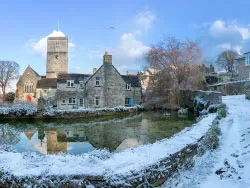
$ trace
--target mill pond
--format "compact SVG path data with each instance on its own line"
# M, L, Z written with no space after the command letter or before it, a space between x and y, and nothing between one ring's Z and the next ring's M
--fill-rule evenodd
M10 122L8 121L0 123L1 132L0 133L0 150L5 150L23 153L24 152L34 152L41 155L60 154L58 153L77 155L86 153L98 149L106 149L111 152L118 152L128 148L134 148L146 144L150 144L162 139L171 137L171 136L194 123L194 119L192 114L185 117L178 117L177 113L172 113L168 116L161 112L144 112L136 115L125 117L117 117L94 120L78 120L46 122L32 121L28 121Z

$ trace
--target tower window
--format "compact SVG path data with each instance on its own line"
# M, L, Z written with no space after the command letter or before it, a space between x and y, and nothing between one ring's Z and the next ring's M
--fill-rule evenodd
M74 80L67 80L67 87L74 87Z

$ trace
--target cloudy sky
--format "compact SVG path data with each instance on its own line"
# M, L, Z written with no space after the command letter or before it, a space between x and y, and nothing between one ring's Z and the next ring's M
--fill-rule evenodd
M143 56L149 49L151 45L156 43L164 36L174 36L180 40L189 39L197 41L202 49L204 57L209 61L213 61L219 52L226 49L233 49L241 53L250 51L250 13L248 10L250 7L250 1L246 0L231 1L229 0L192 0L186 1L182 0L169 0L143 1L137 0L115 1L93 1L74 0L70 1L44 0L39 2L29 1L18 1L0 0L0 23L1 27L0 34L0 60L14 60L20 64L22 73L26 67L30 64L39 74L44 75L46 70L46 37L55 33L58 29L58 19L60 23L60 31L69 37L69 72L74 72L91 73L94 67L99 67L102 63L102 56L106 50L113 55L113 63L121 73L130 72L136 72L142 69L144 61Z

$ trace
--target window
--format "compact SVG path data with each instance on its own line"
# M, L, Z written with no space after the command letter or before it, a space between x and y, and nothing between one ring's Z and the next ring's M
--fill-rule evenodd
M100 104L100 97L95 97L95 106L99 106Z
M67 80L67 87L74 87L74 80Z
M83 81L79 81L79 86L80 88L84 88L84 84Z
M98 77L96 77L96 86L100 86L100 78Z
M82 107L83 107L83 98L80 98L79 101L79 106Z
M66 100L64 99L62 99L62 104L66 104Z
M33 83L34 82L32 82L29 80L25 82L24 91L28 93L33 92L34 92Z
M130 106L130 98L125 98L125 106Z
M130 90L131 86L130 84L126 84L126 90Z
M69 102L67 103L71 104L75 104L76 103L76 99L74 98L69 98Z
M250 54L246 54L245 57L245 64L246 66L250 66Z

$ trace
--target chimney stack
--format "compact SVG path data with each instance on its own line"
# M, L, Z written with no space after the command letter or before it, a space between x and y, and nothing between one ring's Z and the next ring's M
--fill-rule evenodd
M93 68L93 75L97 70L97 68Z
M103 57L103 63L111 63L112 65L112 55L109 55L108 52L105 52L104 56Z

